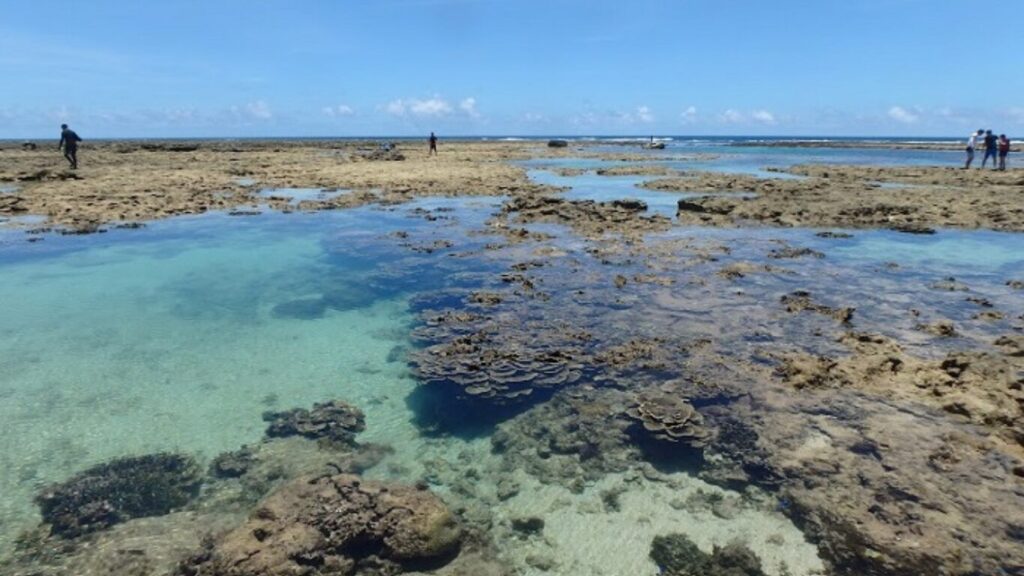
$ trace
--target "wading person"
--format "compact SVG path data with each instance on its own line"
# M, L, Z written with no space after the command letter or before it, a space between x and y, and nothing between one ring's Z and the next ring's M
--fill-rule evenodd
M998 170L1006 170L1006 158L1010 149L1010 141L1005 134L1000 134L998 142L998 151L999 157Z
M61 124L61 138L58 149L63 149L64 156L69 162L72 170L77 169L77 146L81 139L73 130L69 129L67 124Z
M978 138L982 136L984 133L983 129L979 129L974 133L972 133L969 137L966 148L966 153L967 155L964 169L969 169L974 158L975 147L976 147Z
M991 156L992 162L992 169L997 169L997 137L993 134L991 130L986 130L984 140L985 151L981 168L985 167L988 160Z
M429 138L429 150L428 155L437 155L437 136L432 131Z

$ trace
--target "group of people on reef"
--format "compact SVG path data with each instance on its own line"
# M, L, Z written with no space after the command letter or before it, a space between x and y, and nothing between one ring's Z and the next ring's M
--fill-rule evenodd
M975 149L980 143L984 148L984 155L981 168L985 166L991 156L992 162L992 169L1006 170L1006 158L1010 150L1010 141L1006 135L1002 134L997 137L991 130L979 129L970 135L967 142L966 151L967 156L964 170L969 169L974 159Z

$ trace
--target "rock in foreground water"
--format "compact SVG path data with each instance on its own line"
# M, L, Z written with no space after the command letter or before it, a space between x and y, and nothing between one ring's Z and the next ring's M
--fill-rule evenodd
M201 554L186 562L181 572L190 576L268 576L336 574L351 574L363 563L388 566L389 574L409 569L442 565L456 555L459 549L462 532L453 515L439 498L428 491L405 486L365 481L356 476L342 474L333 476L304 477L285 485L264 500L245 524L226 535Z
M158 453L144 456L120 458L88 469L63 482L48 487L35 498L44 521L50 525L53 534L71 538L90 532L104 529L133 518L162 515L186 504L199 493L201 471L194 459L188 456L166 453Z

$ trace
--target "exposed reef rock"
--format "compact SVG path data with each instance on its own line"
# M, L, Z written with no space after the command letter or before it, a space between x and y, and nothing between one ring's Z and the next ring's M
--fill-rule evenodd
M836 358L796 353L782 354L778 372L786 382L797 388L850 388L878 393L885 397L909 399L936 405L946 411L992 427L1012 441L1024 445L1024 359L1018 356L980 352L951 352L940 360L925 360L907 354L899 344L882 336L859 333L846 333L838 341L851 349L852 355Z
M685 172L677 177L657 179L642 183L643 187L656 190L694 192L749 192L754 196L741 198L712 194L680 201L678 215L682 222L727 226L742 226L754 222L775 226L841 227L846 228L887 228L903 232L931 234L938 227L981 228L1018 231L1024 229L1024 208L1019 207L1020 175L1011 171L966 171L947 168L903 166L864 166L806 165L780 170L805 177L797 179L759 178L747 175L706 172ZM902 185L897 195L878 182Z
M781 303L785 305L787 312L793 313L803 311L810 311L824 315L835 319L842 323L847 324L852 320L855 308L851 307L835 308L816 303L812 300L809 292L800 290L791 293L781 297Z
M938 337L952 337L957 335L957 332L953 323L947 320L941 320L932 323L924 324L924 323L915 325L915 329Z
M395 574L410 569L442 565L458 553L462 532L455 518L440 499L428 491L404 486L367 481L351 474L301 478L283 486L264 500L246 523L215 541L209 548L184 564L181 573L187 576L317 576L354 574L364 564L379 566L384 574Z
M391 145L378 147L372 150L359 153L356 157L369 161L403 161L406 159L405 155L398 150L396 146Z
M696 448L703 448L712 437L712 433L705 427L702 415L684 398L663 389L644 390L638 394L625 414L633 419L644 431L647 435L659 440L687 445Z
M660 568L664 576L766 576L762 570L760 560L747 546L737 543L730 543L723 547L715 546L712 555L702 551L686 536L681 533L655 537L651 546L650 556Z
M662 215L645 216L646 204L638 200L616 200L608 202L598 202L590 200L574 200L542 195L521 195L510 199L503 206L503 212L507 214L515 214L519 221L564 224L585 235L596 236L611 234L637 235L649 232L664 231L670 229L671 221Z
M361 410L345 402L336 400L328 402L315 404L311 410L299 408L281 412L265 412L262 418L269 423L266 433L268 437L302 436L314 439L321 439L346 444L353 443L356 435L365 429L365 417Z
M185 505L198 494L201 482L201 471L195 460L188 456L166 453L158 453L144 456L122 458L90 468L65 481L46 488L36 498L44 521L50 525L53 534L71 538L90 532L104 529L133 518L162 515Z
M805 247L799 248L788 246L782 247L784 248L773 249L769 252L768 257L774 259L789 259L805 257L824 258L824 254L822 252Z

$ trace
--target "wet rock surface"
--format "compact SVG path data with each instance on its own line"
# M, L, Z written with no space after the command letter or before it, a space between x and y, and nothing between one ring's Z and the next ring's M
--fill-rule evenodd
M123 458L85 470L64 482L46 488L36 497L44 522L49 523L52 534L70 538L106 528L131 519L166 514L189 503L198 493L201 483L201 475L198 465L190 456L160 453L146 456Z
M329 402L316 404L310 410L299 408L282 412L265 412L263 418L268 424L266 433L268 437L286 437L295 435L341 443L352 443L356 435L365 429L365 417L361 410L347 403L338 400Z
M678 469L736 491L766 490L768 506L797 522L828 562L828 574L1016 574L1024 565L1020 549L1024 432L1021 428L1022 342L1013 320L1020 316L1017 289L1000 275L998 290L967 273L958 280L880 264L871 278L851 278L827 247L799 248L753 239L754 249L737 241L659 237L665 230L636 203L553 203L547 194L529 194L529 201L508 203L482 232L489 247L474 252L459 243L396 233L393 237L430 266L484 259L488 264L456 270L426 308L410 304L418 315L410 363L421 388L435 390L441 408L461 419L479 415L490 427L485 447L501 464L488 470L474 452L427 464L420 486L437 485L462 525L462 555L434 571L456 548L434 555L432 546L392 547L386 522L352 525L360 516L377 518L383 493L430 496L426 490L359 479L348 475L370 469L382 476L400 468L373 467L387 458L388 447L355 444L354 437L365 426L357 408L339 402L272 414L268 440L214 459L203 497L186 511L132 520L82 536L89 545L65 554L80 559L107 552L103 567L163 575L157 552L179 558L200 548L200 535L211 538L185 569L197 574L326 573L386 574L415 569L442 574L504 574L511 570L497 555L501 536L536 547L517 562L518 569L567 570L565 560L546 546L558 530L545 511L503 517L491 509L530 498L533 487L553 485L589 502L594 514L618 515L635 486L663 483ZM722 540L712 555L673 537L659 543L658 563L668 573L760 574L759 558ZM672 500L671 509L702 509L710 519L743 519L747 493ZM744 210L745 199L694 199L713 217ZM648 444L700 450L702 459L672 459L646 449ZM593 490L595 484L617 473L627 478L623 485ZM134 547L129 529L163 534ZM416 217L446 227L446 214L425 210ZM191 528L189 540L153 528L172 525ZM317 317L321 298L310 313L291 307L294 318ZM893 221L911 220L919 215L893 208ZM799 223L784 212L765 221ZM446 517L433 505L422 504L429 517ZM737 177L729 188L740 192L750 181ZM76 574L64 564L61 569L25 573ZM547 224L562 224L573 233L566 238ZM420 510L418 502L388 510ZM412 529L415 542L433 541ZM730 208L716 216L717 201ZM973 317L988 311L1005 317Z
M811 297L810 293L806 291L796 291L789 294L782 296L780 300L788 312L812 311L835 319L840 322L846 324L852 320L855 310L853 307L834 308L814 302Z
M679 201L679 216L684 222L720 226L734 226L754 222L777 226L885 228L906 232L932 234L937 227L986 228L1001 230L1024 230L1024 210L1014 192L1024 178L1021 172L965 171L952 168L806 165L779 170L805 177L798 179L777 179L707 172L685 172L680 176L647 181L642 186L653 190L696 192L751 192L756 196L738 199L712 195ZM903 185L896 197L892 190L879 186L879 182Z
M669 229L672 221L660 215L643 215L648 207L642 201L628 199L605 202L599 202L588 200L571 200L545 195L522 195L509 200L503 207L504 212L513 216L520 222L563 224L582 234L590 236L598 236L606 234L620 234L634 236L646 232L663 231Z
M707 444L712 434L705 426L703 417L689 402L670 389L656 389L642 392L635 397L632 406L625 412L629 417L636 421L645 433L656 439L668 442L679 443L700 449Z
M390 573L399 573L408 568L443 564L458 553L462 533L455 518L440 499L428 491L404 486L367 481L350 474L299 479L283 486L263 500L247 522L215 541L210 548L184 564L180 573L190 576L272 576L298 574L362 574L361 566L376 566Z
M711 554L703 553L687 536L680 534L669 535L656 537L652 543L650 555L666 576L764 576L759 558L742 544L730 543L721 548L716 546Z

